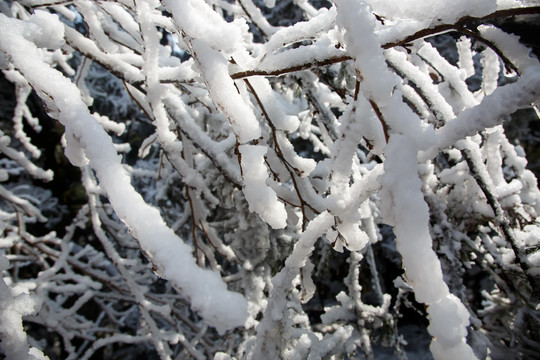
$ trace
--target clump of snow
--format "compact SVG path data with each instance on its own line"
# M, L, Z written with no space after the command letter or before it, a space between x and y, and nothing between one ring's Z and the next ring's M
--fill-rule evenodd
M360 251L366 246L369 241L369 239L366 233L360 229L357 223L349 222L345 222L338 225L337 228L339 232L343 237L345 241L343 245L350 251ZM342 248L341 243L338 243L334 249L339 252L343 252Z
M398 248L403 260L403 265L408 283L413 287L416 299L420 302L426 303L430 321L429 331L435 338L431 345L432 351L436 359L454 359L454 355L460 354L460 359L475 359L474 353L465 341L466 329L469 323L469 314L459 300L449 293L448 288L443 279L440 262L432 248L432 242L429 230L429 212L421 191L421 182L418 176L417 167L417 150L407 137L395 134L391 138L386 150L385 173L382 178L383 189L382 200L391 208L386 208L386 212L391 214Z
M430 322L428 330L435 338L430 347L430 348L435 359L477 359L471 348L465 341L465 337L467 334L466 326L469 326L469 313L465 307L455 295L450 294L435 303L430 305L428 310Z
M227 60L217 51L213 49L199 39L193 39L192 44L193 50L198 61L211 95L218 108L227 116L229 120L234 132L237 136L240 143L244 143L259 137L261 132L258 122L252 110L239 93L235 85L228 72Z
M270 119L277 129L279 129L291 132L295 131L298 127L300 123L298 117L289 115L285 113L274 90L272 88L268 80L262 77L252 77L249 81L264 107Z
M384 203L391 206L391 209L385 208L386 215L391 214L391 219L395 226L394 231L397 239L397 247L403 258L403 263L408 281L414 289L417 300L421 302L432 303L448 294L448 289L442 278L442 272L439 261L431 246L431 238L428 227L429 221L428 207L424 200L421 191L421 182L418 176L416 162L416 152L414 146L403 136L393 135L385 151L386 159L384 166L385 172L382 178L383 191L382 195Z
M165 0L164 4L168 10L172 12L175 23L190 37L199 40L216 50L222 50L226 52L233 52L242 41L244 34L247 33L248 26L244 19L238 19L229 24L211 8L210 5L203 0L187 0L183 1L169 0Z
M64 42L64 25L58 20L58 16L56 14L52 14L46 11L38 10L32 15L31 15L25 27L23 35L29 40L35 43L38 47L55 49L60 47Z
M75 138L72 132L66 131L63 135L61 139L61 143L64 148L64 152L66 156L72 165L81 167L88 165L89 161L85 154L83 149L78 139Z
M430 305L429 315L430 321L429 330L432 335L436 337L437 341L442 344L453 345L460 342L455 339L460 339L466 336L467 334L466 328L461 325L469 326L469 314L467 310L457 297L451 293L449 295Z
M249 205L249 210L258 214L266 222L271 226L276 229L284 228L286 226L287 214L284 204L279 202L276 193L266 183L268 176L268 172L264 160L264 156L267 151L267 147L258 145L242 145L238 148L241 155L241 161L243 174L244 184L243 192Z

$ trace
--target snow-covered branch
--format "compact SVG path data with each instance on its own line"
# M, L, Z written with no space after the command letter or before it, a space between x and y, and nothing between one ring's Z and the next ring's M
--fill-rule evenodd
M539 284L540 280L540 194L535 173L537 136L534 124L540 102L540 62L518 36L508 33L506 21L538 16L540 7L525 1L500 1L334 0L170 0L64 1L21 0L0 3L0 101L0 270L0 320L14 331L0 331L0 350L9 358L122 358L268 359L377 358L392 351L399 359L429 351L435 359L486 359L492 357L533 357L540 346Z

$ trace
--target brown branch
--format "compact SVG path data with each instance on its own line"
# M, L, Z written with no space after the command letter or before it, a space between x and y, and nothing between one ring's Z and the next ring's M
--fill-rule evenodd
M142 104L142 103L138 101L130 90L125 80L121 79L125 89L128 94L132 100L136 103L139 108L146 116L151 122L154 122L154 117L150 114L148 112ZM143 90L139 90L144 94L146 94L147 93Z
M382 125L386 142L387 144L389 140L389 138L388 126L386 123L383 116L381 111L377 104L376 104L374 100L370 99L369 101L373 109Z
M483 17L477 17L465 16L461 18L454 24L442 24L436 25L430 28L420 30L399 40L382 44L382 48L387 49L405 45L419 39L435 35L452 30L460 32L469 24L477 22L481 23L491 19L502 18L519 15L523 15L540 14L540 6L533 6L531 7L516 8L496 11ZM344 53L343 55L329 57L325 59L312 61L312 62L294 65L286 68L271 70L261 70L255 69L238 72L231 74L232 79L238 79L253 76L277 76L293 72L343 62L354 58Z
M199 219L199 224L198 226L201 231L202 231L210 246L215 250L219 250L216 246L212 241L206 230L202 221L202 220Z
M318 67L338 63L352 59L352 57L348 55L344 54L345 55L331 57L323 60L316 60L312 62L308 63L300 64L285 68L281 69L273 70L249 70L235 73L231 74L231 79L239 79L247 77L256 76L277 76L297 71L309 69L314 67Z
M358 98L359 92L360 91L360 87L361 77L359 76L358 75L355 83L354 100L355 102Z

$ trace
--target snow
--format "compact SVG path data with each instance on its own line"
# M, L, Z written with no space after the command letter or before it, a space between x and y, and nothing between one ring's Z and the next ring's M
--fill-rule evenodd
M439 262L431 247L431 239L428 228L429 219L427 205L423 200L423 196L420 191L421 183L417 173L416 165L416 154L414 146L403 136L393 135L385 151L386 156L385 171L381 181L384 189L389 189L384 192L384 199L392 204L392 209L387 211L391 214L394 225L394 232L397 238L397 246L403 258L403 263L409 283L414 288L417 301L428 303L433 303L447 294L448 290L442 279L442 273Z
M417 150L407 137L395 134L390 137L390 141L386 150L385 173L382 178L383 190L382 198L387 204L391 204L392 208L386 210L387 214L391 214L398 249L401 254L408 284L413 288L417 301L425 303L430 321L428 329L431 335L435 338L431 345L432 352L436 359L453 359L455 354L459 354L461 359L475 359L473 352L464 340L467 333L466 327L469 323L469 314L461 302L450 293L443 279L441 267L439 260L431 247L431 237L429 231L429 212L421 191L421 183L415 165L417 161Z
M1 338L0 347L8 359L18 360L47 359L39 350L29 347L26 334L22 322L22 316L35 314L41 306L41 302L38 297L25 294L20 294L13 297L12 290L5 282L3 278L3 272L9 267L9 261L0 253L0 285L0 321L2 325L0 328L0 334Z
M121 26L137 43L141 44L142 40L141 36L139 32L138 24L134 21L133 17L119 4L111 2L104 2L99 4L101 8L102 8L116 20Z
M88 25L89 37L96 40L100 45L104 52L109 53L119 53L119 47L105 32L105 30L102 25L102 15L99 11L96 4L92 2L88 1L83 1L78 8L78 11Z
M515 35L506 33L492 25L480 25L478 29L482 37L495 44L496 47L505 54L508 54L510 60L519 70L524 71L526 68L538 66L538 61L529 55L531 50L524 45L520 43L518 35Z
M57 16L46 11L37 10L30 18L23 31L23 35L27 39L33 42L36 46L44 48L59 48L64 42L63 35L64 37L64 31L63 26L60 22L54 21Z
M193 48L194 56L196 57L209 89L210 94L216 105L229 119L231 126L239 141L242 144L257 138L262 134L257 120L252 110L239 93L235 84L228 74L227 60L217 51L213 49L199 39L193 39L191 42Z
M249 82L255 91L261 102L264 106L264 108L269 117L271 122L275 125L277 129L292 132L298 129L299 123L298 117L286 114L276 94L272 88L268 80L263 77L257 77L249 78Z
M319 14L308 21L302 21L297 23L292 26L283 28L273 34L263 46L263 54L269 54L287 45L311 38L316 34L323 32L332 30L335 25L336 9L337 8L333 7L328 10L323 8L319 10Z
M248 359L270 358L279 358L279 349L275 346L264 346L266 341L275 341L275 330L279 329L279 323L283 321L287 321L287 295L291 284L298 275L301 268L305 266L307 260L313 251L314 245L318 238L331 226L334 221L333 216L327 212L323 212L311 221L296 243L292 252L286 260L285 265L276 276L272 279L272 288L268 304L263 318L257 327L257 339L253 349L249 354Z
M265 163L264 156L267 151L267 147L258 145L242 145L238 147L241 155L241 161L244 184L243 191L249 206L249 210L256 213L274 229L279 229L284 228L287 224L287 215L283 203L279 202L276 193L266 183L268 176L268 172Z
M37 47L22 37L23 25L20 21L8 18L0 13L0 25L4 34L9 35L0 38L0 49L8 54L13 62L29 82L39 93L46 94L52 98L58 108L58 119L81 145L80 149L85 153L91 167L95 170L101 186L107 193L110 201L117 214L126 224L143 249L149 254L162 275L171 281L191 302L193 309L199 312L208 324L215 327L219 332L242 325L247 317L247 303L240 294L228 291L218 273L198 267L191 253L191 248L182 241L163 221L157 209L148 205L130 184L130 178L123 167L111 139L100 125L90 114L76 86L45 63L36 61L40 56ZM59 20L48 19L53 29L58 28ZM72 142L71 146L79 146Z
M464 108L474 107L478 102L469 90L465 80L467 77L467 71L456 67L447 62L439 53L435 47L428 43L424 43L417 53L442 74L445 84L450 87L452 92L458 99L450 104L454 106L454 112L459 113Z
M171 94L164 99L168 111L172 112L179 123L182 129L190 139L207 153L218 163L220 167L227 175L231 179L239 183L241 179L239 167L237 161L233 161L228 157L226 153L235 143L227 139L220 142L216 142L211 139L206 132L202 131L200 127L196 123L185 104Z
M247 30L247 23L243 20L236 20L229 24L220 16L203 0L187 0L183 1L165 0L163 2L165 6L173 15L174 20L177 26L191 38L196 39L215 50L221 50L227 53L232 53L239 45L243 43L242 39Z
M51 181L53 178L53 172L50 170L44 170L38 167L27 159L24 153L15 150L8 146L12 140L0 130L0 150L4 155L20 164L28 173L35 177L44 181Z
M81 167L89 164L89 161L85 154L84 150L80 142L74 135L70 130L66 130L61 139L61 143L64 148L64 153L72 165Z
M433 142L433 129L431 125L418 121L418 117L401 101L401 92L397 89L401 82L395 73L389 71L381 45L375 34L375 29L377 24L369 6L364 1L339 1L337 24L345 29L344 39L349 53L354 56L357 78L360 82L360 91L369 102L375 104L380 110L388 128L395 132L406 134L420 146L427 146ZM364 21L357 21L360 17Z
M471 47L471 40L464 36L459 39L460 40L456 43L459 56L458 65L459 67L465 69L467 78L472 77L475 73L473 58Z
M277 29L271 25L263 14L260 8L255 5L252 0L241 0L240 3L243 10L245 10L251 21L267 36L274 33Z
M447 23L454 23L458 19L466 15L480 17L488 14L496 10L498 3L494 0L480 0L476 1L460 0L454 1L450 7L445 0L432 0L427 2L420 0L403 0L398 2L390 0L369 0L368 2L373 8L374 12L382 16L401 19L414 20L421 22L432 21Z
M438 90L437 85L433 84L431 77L425 72L417 66L407 60L406 54L393 49L390 49L385 52L388 61L407 77L416 86L421 90L429 105L433 110L438 118L444 122L455 117L452 107L447 102Z
M375 18L371 13L371 9L367 3L363 1L340 1L336 3L338 10L337 23L347 30L344 35L348 52L354 56L355 60L355 66L359 72L359 80L361 80L361 88L367 99L374 99L380 106L384 106L390 97L397 80L395 75L389 72L379 43L373 31L376 26L376 22ZM371 74L377 74L377 76L368 76ZM357 35L362 33L362 37Z
M336 57L335 58L346 56L346 52L336 47L337 35L334 30L321 34L321 35L314 44L304 46L300 48L292 48L277 52L264 54L261 59L248 64L242 70L246 72L252 71L255 69L262 72L271 73L279 69L299 67Z
M135 82L142 81L144 78L139 68L124 61L126 58L126 54L111 54L104 52L98 48L95 42L87 38L75 30L67 26L64 26L64 33L66 41L68 44L83 54L92 54L92 57L98 58L100 63L107 64L115 71L122 73L125 78L128 82Z
M499 75L500 67L499 59L496 53L492 49L488 48L482 52L482 58L481 63L483 68L482 77L482 89L484 95L489 95L497 88Z

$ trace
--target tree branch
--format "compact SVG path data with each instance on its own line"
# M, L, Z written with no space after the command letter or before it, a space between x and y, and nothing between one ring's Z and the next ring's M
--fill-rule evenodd
M383 44L382 48L387 49L405 45L419 39L435 35L454 30L460 32L468 25L476 23L482 23L493 19L511 17L509 16L523 15L540 14L540 6L534 6L530 7L515 8L496 11L483 17L477 17L465 16L461 18L454 24L442 24L436 25L430 28L420 30L401 39ZM277 76L297 71L334 64L354 59L344 51L343 55L329 57L321 59L315 59L311 62L301 64L297 64L293 66L279 69L271 70L254 69L231 73L232 79L239 79L252 76ZM481 39L476 39L484 42L488 43Z

